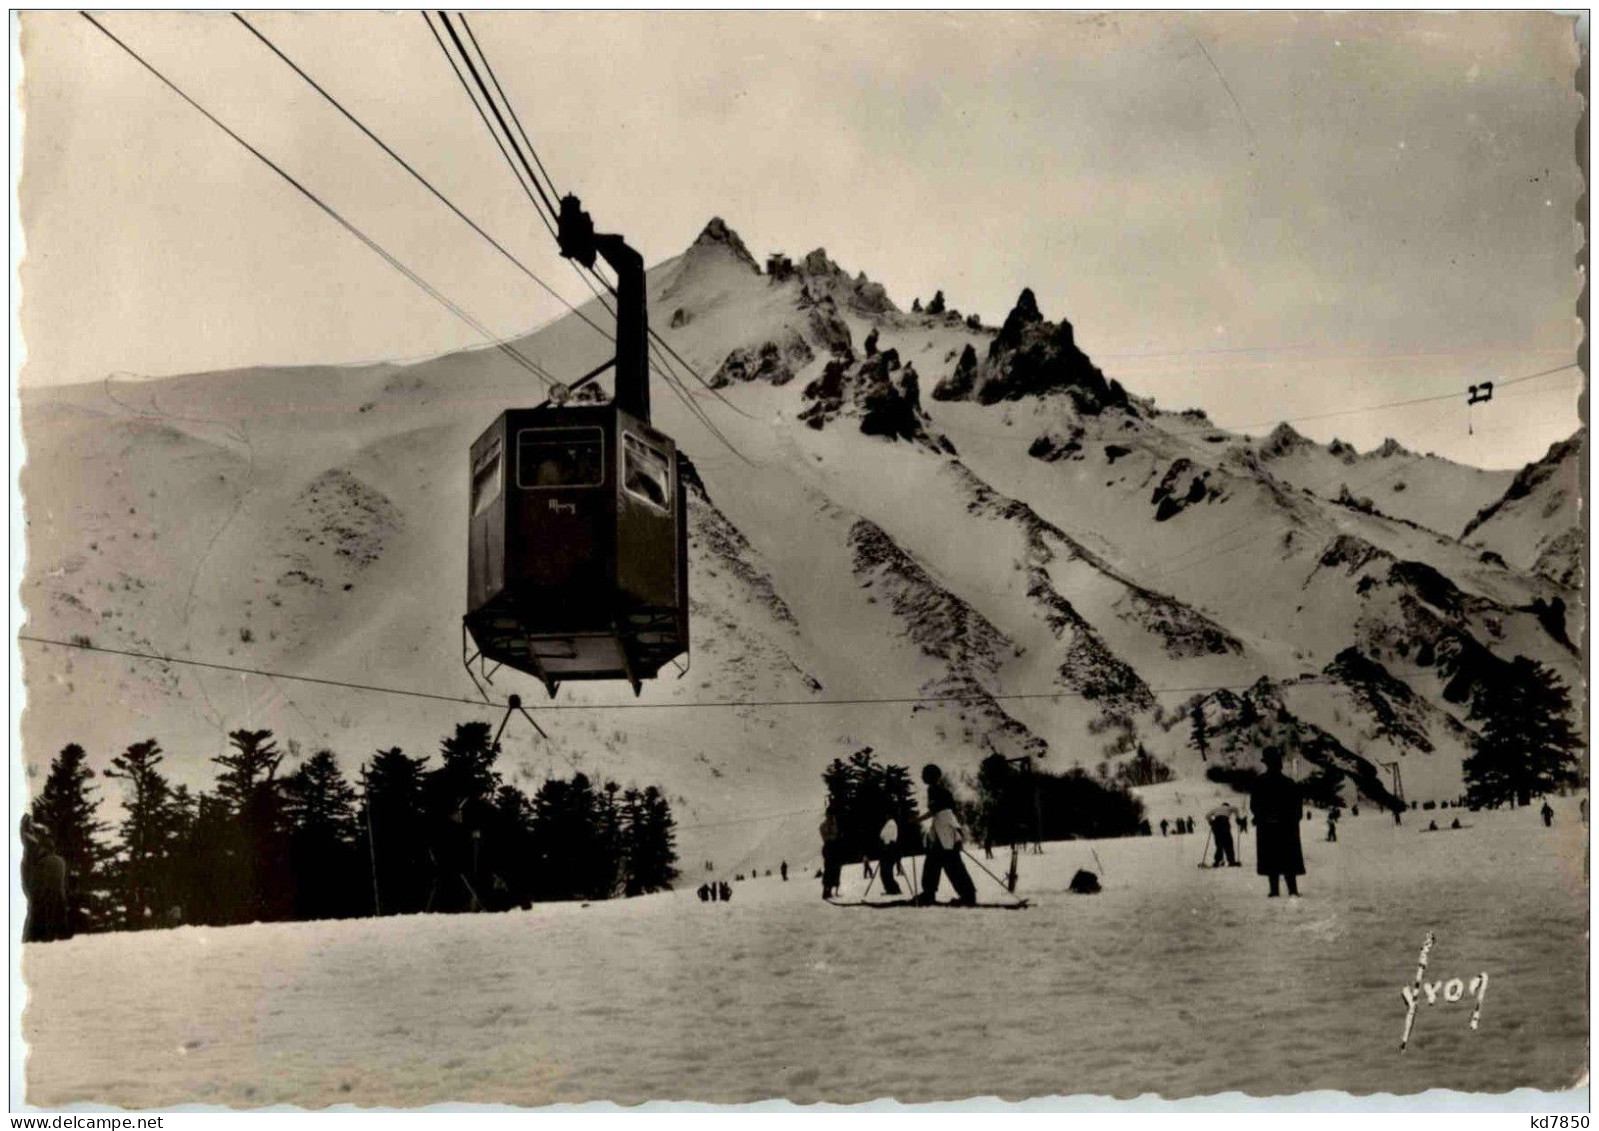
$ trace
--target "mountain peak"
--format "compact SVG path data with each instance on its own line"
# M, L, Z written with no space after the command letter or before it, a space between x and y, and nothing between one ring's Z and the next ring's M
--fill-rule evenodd
M761 272L759 266L738 234L721 217L717 216L710 219L689 249L691 253L697 250L725 249L741 262L747 265L757 273Z
M1313 445L1311 441L1299 433L1286 421L1278 424L1260 444L1260 453L1269 457L1285 455Z

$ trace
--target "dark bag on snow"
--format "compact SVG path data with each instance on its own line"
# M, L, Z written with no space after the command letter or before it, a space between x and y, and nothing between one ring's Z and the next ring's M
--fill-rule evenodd
M1076 894L1092 894L1099 893L1101 889L1097 876L1091 872L1079 869L1071 879L1069 891Z

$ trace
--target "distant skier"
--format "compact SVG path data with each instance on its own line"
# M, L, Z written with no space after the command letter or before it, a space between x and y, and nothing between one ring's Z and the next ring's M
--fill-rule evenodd
M831 899L837 892L840 884L843 846L836 804L829 804L825 818L818 829L823 843L823 899Z
M1544 823L1546 827L1552 827L1554 812L1546 798L1543 803L1540 812Z
M707 884L702 883L697 890L697 895L701 903L708 902L710 897Z
M1168 835L1168 820L1163 818L1160 822L1160 827L1163 838Z
M786 860L781 862L780 871L782 881L787 883L789 870Z
M1338 841L1337 826L1337 814L1336 809L1328 812L1325 840L1330 843L1334 843Z
M720 890L720 897L722 901L730 901L732 896L732 889L730 884L725 880L720 882L719 886Z
M1235 810L1230 803L1225 802L1209 812L1206 817L1215 845L1215 850L1212 864L1213 868L1224 866L1239 867L1232 835L1232 820Z
M1269 746L1261 756L1266 771L1257 779L1252 792L1251 808L1256 824L1257 874L1269 877L1269 897L1279 896L1279 877L1285 880L1289 895L1298 897L1297 877L1305 873L1299 831L1300 804L1297 786L1282 773L1283 758L1281 750Z
M927 764L922 771L922 780L928 789L928 812L919 819L930 822L919 903L926 905L934 904L941 874L947 873L958 897L957 903L971 905L976 903L975 887L961 859L962 832L956 815L954 797L937 764Z
M1396 827L1402 825L1401 809L1396 807L1392 812L1394 823Z

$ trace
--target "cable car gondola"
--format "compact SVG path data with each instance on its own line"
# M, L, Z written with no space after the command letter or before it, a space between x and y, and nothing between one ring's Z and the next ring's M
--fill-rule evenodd
M675 443L650 424L647 303L643 257L617 234L598 234L575 196L562 198L557 235L562 255L592 268L597 254L612 266L618 278L614 399L608 404L576 404L554 398L539 407L507 410L473 443L470 454L468 610L463 621L463 657L470 675L475 664L486 679L501 665L533 675L553 694L567 680L627 680L638 695L642 683L689 648L685 500Z

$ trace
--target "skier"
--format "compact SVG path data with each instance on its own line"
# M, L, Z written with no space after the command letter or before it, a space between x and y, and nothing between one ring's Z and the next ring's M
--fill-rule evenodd
M708 886L703 883L697 888L697 896L702 903L709 901L709 893Z
M842 847L840 826L837 817L837 803L830 803L819 830L823 843L823 899L830 899L837 893L840 882Z
M1239 866L1236 854L1231 830L1232 820L1235 810L1230 803L1224 802L1208 813L1206 818L1215 844L1215 851L1212 863L1212 868L1224 866L1235 867Z
M1540 810L1543 821L1546 827L1552 827L1554 812L1547 800L1545 799Z
M1330 843L1337 842L1337 810L1331 810L1328 815L1327 822L1326 841Z
M730 901L732 896L732 889L730 884L724 880L719 883L721 901Z
M960 850L962 835L956 814L954 797L937 765L929 764L923 767L922 779L928 790L928 812L919 819L930 822L919 903L926 905L934 904L941 874L947 872L960 904L971 905L976 903L975 887L964 865Z
M1279 877L1285 879L1289 896L1298 897L1297 877L1304 874L1299 825L1300 804L1296 785L1282 773L1283 755L1277 747L1268 747L1262 755L1265 772L1257 779L1252 793L1251 808L1256 824L1257 874L1269 877L1269 897L1279 896Z
M786 860L781 862L780 871L782 881L787 883L788 877L788 866Z
M1160 826L1163 838L1168 835L1168 820L1163 818L1160 822Z

